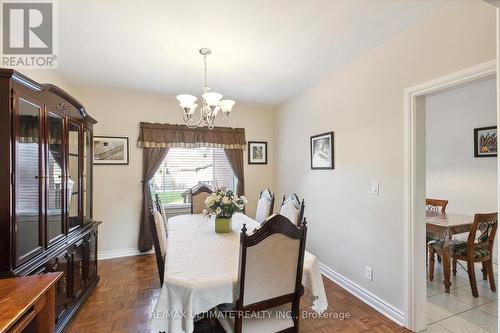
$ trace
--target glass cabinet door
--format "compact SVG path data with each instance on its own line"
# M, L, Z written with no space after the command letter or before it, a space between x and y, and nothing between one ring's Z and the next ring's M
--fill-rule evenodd
M83 164L83 220L84 224L90 222L91 218L91 204L92 186L91 182L92 162L92 151L91 147L92 143L91 141L92 137L90 129L84 129L84 141Z
M46 164L47 162L46 186L47 200L46 198L47 226L47 238L49 244L55 241L64 235L63 194L63 170L64 160L63 139L64 135L63 124L63 118L49 112L47 116L47 153Z
M80 184L79 180L80 170L80 154L81 156L80 147L80 124L69 120L68 127L68 175L67 180L68 206L68 229L71 230L81 225L80 206Z
M42 108L34 103L20 97L16 99L17 104L15 150L15 183L16 229L16 247L17 251L16 256L18 265L42 251L41 205L41 187L43 175L42 165L40 161L41 147L41 136L40 121Z

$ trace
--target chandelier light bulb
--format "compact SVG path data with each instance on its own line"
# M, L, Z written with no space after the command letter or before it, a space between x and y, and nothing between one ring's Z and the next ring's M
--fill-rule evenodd
M222 99L223 95L219 93L213 92L207 92L202 95L208 106L214 107L212 106L217 106L220 100Z
M219 103L220 109L221 107L222 112L226 113L230 113L232 109L235 104L235 101L233 100L221 100Z

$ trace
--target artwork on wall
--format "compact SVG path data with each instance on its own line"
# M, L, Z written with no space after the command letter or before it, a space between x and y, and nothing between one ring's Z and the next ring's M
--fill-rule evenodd
M310 138L311 160L311 169L334 169L334 132L329 132L313 136Z
M479 128L474 129L474 157L497 157L497 128L498 127L494 126Z
M251 164L267 164L267 142L253 141L249 141L248 144L248 163Z
M120 137L98 136L94 136L93 149L93 158L94 164L99 165L129 165L129 152L128 137Z

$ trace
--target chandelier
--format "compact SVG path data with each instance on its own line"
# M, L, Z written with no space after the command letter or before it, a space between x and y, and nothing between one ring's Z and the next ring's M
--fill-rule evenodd
M194 120L194 114L198 104L196 105L197 97L187 94L183 94L176 96L179 103L184 112L183 119L187 126L191 128L199 127L202 122L209 128L212 129L216 126L216 117L219 111L223 113L224 122L221 126L226 126L230 124L230 113L236 101L230 100L222 100L223 95L216 92L209 92L210 90L207 84L207 56L211 54L211 50L207 48L203 48L198 51L203 56L204 66L204 82L202 98L202 105L200 109L200 115L198 120Z

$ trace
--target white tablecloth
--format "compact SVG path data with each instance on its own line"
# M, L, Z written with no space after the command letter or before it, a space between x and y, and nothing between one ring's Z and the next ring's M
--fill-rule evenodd
M168 220L168 235L164 282L154 311L151 317L151 326L156 329L173 333L192 333L194 328L193 315L206 312L220 304L234 302L237 295L237 285L240 238L240 230L245 222L249 233L260 225L257 222L242 214L234 214L232 224L233 232L224 234L217 234L214 230L214 221L198 215L185 215L173 217ZM317 259L306 251L304 263L303 285L311 292L313 299L313 310L319 313L325 311L328 305L323 283Z

